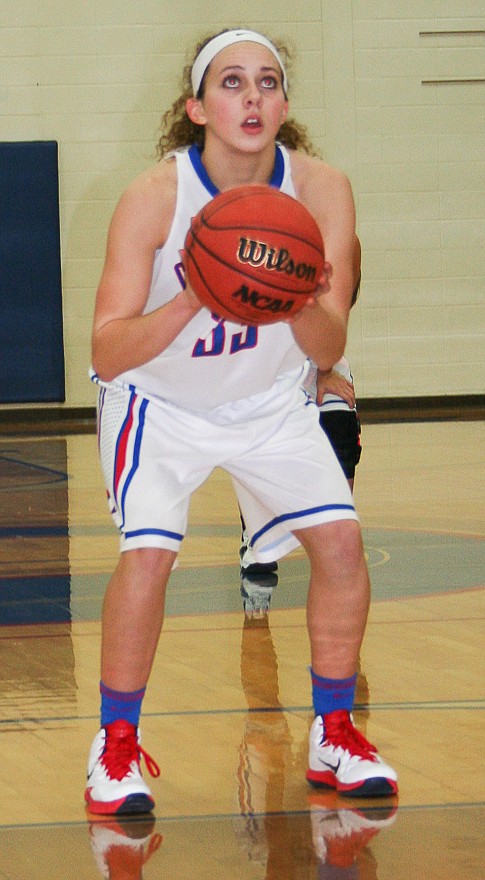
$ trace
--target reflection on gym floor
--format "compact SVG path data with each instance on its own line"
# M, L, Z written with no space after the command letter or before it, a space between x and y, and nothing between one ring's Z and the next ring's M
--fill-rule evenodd
M364 426L364 452L355 489L373 587L373 601L362 651L354 717L358 728L380 747L400 775L400 799L349 801L329 789L312 789L305 780L311 709L304 602L309 568L301 551L280 562L278 573L259 579L240 577L238 561L239 528L237 508L226 475L217 471L193 499L189 532L169 589L168 614L144 706L143 743L163 769L152 785L157 804L154 815L131 820L95 818L86 813L83 797L87 752L98 723L98 673L101 606L105 585L117 558L118 542L106 510L94 436L0 438L0 734L2 798L0 802L0 875L8 880L38 880L52 877L123 880L157 877L256 880L439 880L475 880L485 869L483 745L484 494L483 423L451 423ZM446 447L446 460L436 460L436 449Z

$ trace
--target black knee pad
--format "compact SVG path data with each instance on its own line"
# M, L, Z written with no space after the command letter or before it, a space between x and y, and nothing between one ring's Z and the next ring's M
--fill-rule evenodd
M361 457L361 447L360 440L361 430L359 418L355 411L339 410L320 411L320 425L327 435L335 452L347 479L354 479L355 469Z

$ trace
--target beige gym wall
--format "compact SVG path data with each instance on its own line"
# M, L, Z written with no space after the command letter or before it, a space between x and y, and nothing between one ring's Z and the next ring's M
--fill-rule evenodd
M297 51L291 113L308 125L313 139L328 161L344 169L352 181L358 212L358 229L363 248L363 281L360 301L352 313L348 350L359 398L484 393L485 257L484 147L485 11L482 0L332 0L267 0L266 4L223 0L175 3L159 0L2 0L0 11L1 44L0 125L2 141L51 140L59 141L62 260L68 408L94 405L95 393L87 378L92 310L111 213L124 186L153 160L160 116L178 93L181 68L196 39L221 27L244 24L291 41Z

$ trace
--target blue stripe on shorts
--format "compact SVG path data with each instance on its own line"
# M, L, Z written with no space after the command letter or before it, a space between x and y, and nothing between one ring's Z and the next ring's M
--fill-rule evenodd
M302 518L319 512L335 510L348 510L355 511L354 506L349 504L329 504L281 515L274 518L255 534L253 536L250 542L252 547L259 538L280 523L290 520Z

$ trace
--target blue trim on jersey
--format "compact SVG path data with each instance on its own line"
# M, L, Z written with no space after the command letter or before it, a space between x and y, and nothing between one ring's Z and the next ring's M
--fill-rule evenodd
M329 504L287 514L280 515L272 520L256 533L253 536L250 542L250 546L253 547L258 539L264 534L280 523L291 520L303 518L321 512L335 510L348 510L355 511L354 506L349 504Z
M188 149L188 155L191 163L199 179L211 196L217 195L219 191L210 178L203 164L201 157L202 151L200 147L194 144ZM269 185L278 189L282 187L285 169L284 157L280 147L276 144L275 157L275 163Z
M283 181L285 169L285 166L282 149L276 144L275 158L275 162L272 175L268 185L277 188L281 188Z
M208 191L212 197L217 195L219 191L212 182L201 160L201 149L195 144L190 147L188 152L188 156L195 171L201 182Z
M133 454L133 459L132 464L124 485L122 493L120 508L122 516L122 522L125 523L125 505L126 495L130 485L139 466L142 437L145 421L145 414L149 401L144 398L138 413L138 427L137 425Z
M153 534L154 535L161 535L181 542L185 535L162 529L150 528L145 528L123 533L125 538L126 539L143 535Z

